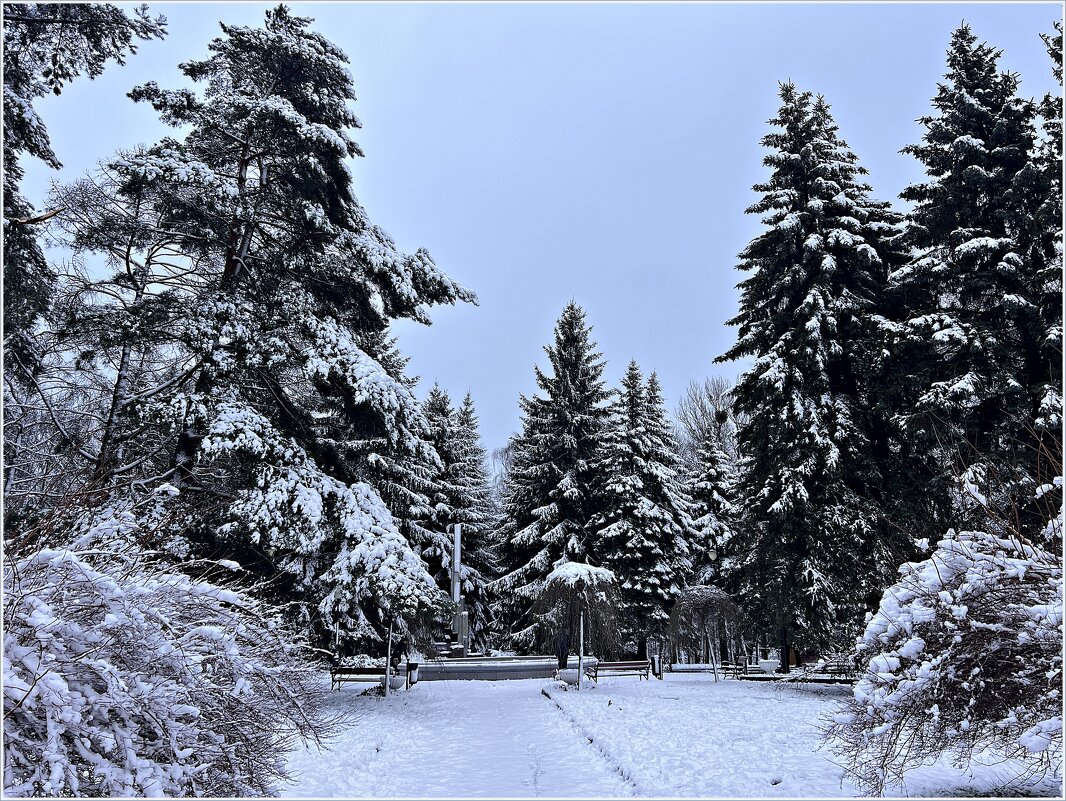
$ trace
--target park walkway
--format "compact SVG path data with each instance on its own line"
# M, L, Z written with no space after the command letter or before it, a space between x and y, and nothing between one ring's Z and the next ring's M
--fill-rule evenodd
M349 710L357 717L324 753L312 747L295 753L288 763L296 783L282 792L287 796L323 798L334 796L453 796L506 797L613 796L632 795L632 790L541 691L543 679L491 682L469 681L421 682L409 691L400 691L389 698L359 697L360 685L348 685L331 696L338 711Z

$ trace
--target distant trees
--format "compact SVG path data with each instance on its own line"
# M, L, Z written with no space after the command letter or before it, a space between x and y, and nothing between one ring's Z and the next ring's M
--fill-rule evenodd
M706 378L702 383L690 382L675 411L680 452L686 468L686 491L693 501L692 514L696 534L692 550L694 579L699 585L721 581L736 561L728 554L737 512L733 504L740 457L737 436L738 429L747 423L747 417L735 407L733 396L734 383L720 376Z
M453 545L452 525L462 525L460 575L463 597L469 611L471 632L474 642L484 644L493 623L486 585L496 571L495 558L490 540L497 516L488 476L485 451L480 441L477 416L472 397L468 392L458 409L454 408L447 393L435 383L423 405L430 425L431 440L442 462L442 469L432 478L438 489L431 500L434 515L424 526L434 531L433 543L420 553L442 590L449 590Z
M573 301L565 307L555 327L553 344L545 348L551 365L551 375L534 367L539 394L521 398L522 431L512 439L513 452L503 496L503 523L496 534L502 574L491 586L500 599L501 617L507 627L509 641L526 648L547 634L532 612L547 576L562 561L586 562L599 567L589 550L593 518L597 511L596 487L601 483L596 472L608 431L608 392L602 377L604 364L592 338L583 310Z
M511 644L520 647L546 646L553 621L535 615L546 576L569 561L609 570L618 577L620 647L646 655L648 639L665 635L673 603L690 578L694 565L707 566L715 534L720 530L714 510L701 510L703 530L698 531L692 518L694 507L688 492L689 480L656 374L645 379L637 363L630 363L618 390L609 391L602 378L605 364L595 349L583 309L570 302L556 324L554 344L546 348L553 371L550 376L536 368L537 381L543 395L522 398L523 431L512 439L504 455L502 524L494 534L501 576L492 584L502 626Z
M711 376L702 382L690 381L682 398L678 401L674 415L677 422L677 437L682 455L690 466L695 462L697 450L712 437L732 468L738 457L736 434L738 426L743 420L738 421L732 398L733 382L721 376Z
M683 477L677 445L667 421L658 380L653 372L646 384L637 362L630 362L612 411L609 430L598 467L602 484L596 489L600 508L590 524L598 562L612 571L619 581L623 633L636 643L638 656L646 656L648 636L663 635L668 627L671 607L688 580L692 565L690 545L694 540L691 503L684 491Z

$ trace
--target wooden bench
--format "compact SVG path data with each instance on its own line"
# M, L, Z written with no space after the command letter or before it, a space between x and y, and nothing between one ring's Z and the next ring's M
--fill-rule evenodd
M330 667L331 690L337 689L345 682L376 682L384 676L384 667L360 667L340 665L334 665ZM409 689L417 680L418 663L408 662L406 666L406 675L405 688ZM399 670L403 670L405 666L401 665Z
M640 660L636 661L616 662L594 662L586 668L586 676L597 682L599 675L635 675L641 678L650 679L651 671L651 660Z

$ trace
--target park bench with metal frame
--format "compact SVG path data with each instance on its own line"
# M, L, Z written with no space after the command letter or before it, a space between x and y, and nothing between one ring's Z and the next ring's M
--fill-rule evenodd
M334 665L330 667L331 690L337 689L345 682L376 682L384 676L384 667L360 667L340 665ZM417 681L418 662L407 662L405 688L410 689Z
M644 679L649 679L651 675L651 660L636 660L635 661L613 662L594 662L587 667L585 672L587 677L598 683L598 679L601 674L610 675L634 675Z

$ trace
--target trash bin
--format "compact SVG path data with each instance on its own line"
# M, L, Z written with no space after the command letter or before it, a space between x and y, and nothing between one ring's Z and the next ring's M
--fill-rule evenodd
M661 657L658 653L650 657L651 663L651 672L657 679L661 680L663 679Z

